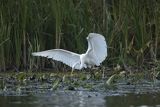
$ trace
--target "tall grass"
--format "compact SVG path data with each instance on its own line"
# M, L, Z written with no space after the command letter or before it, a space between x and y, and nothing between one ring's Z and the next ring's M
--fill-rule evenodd
M35 58L30 55L34 51L40 51L53 48L62 48L73 51L81 53L85 52L87 47L86 38L89 32L96 32L105 35L109 48L108 53L109 54L108 58L104 63L105 66L120 63L118 64L138 65L142 65L148 61L155 62L159 60L160 56L159 52L160 50L159 46L160 42L160 2L157 0L93 0L49 0L44 1L42 0L21 0L17 1L5 0L1 0L0 3L0 71L13 70L11 69L17 70L24 69L43 68L47 67L47 66L50 61L43 58Z

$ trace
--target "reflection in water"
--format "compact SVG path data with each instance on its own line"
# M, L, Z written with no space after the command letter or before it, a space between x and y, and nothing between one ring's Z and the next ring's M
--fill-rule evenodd
M84 107L84 98L82 97L80 97L79 103L80 103L79 107ZM83 95L82 91L78 94L81 96Z
M143 107L160 107L160 94L157 93L153 94L140 94L142 95L134 94L129 94L118 96L106 96L106 98L104 93L93 92L77 91L72 91L66 92L62 91L64 92L51 92L43 94L38 95L22 96L0 96L0 107Z
M35 107L34 101L37 100L32 96L33 97L29 96L0 96L0 107Z
M103 97L98 93L94 92L90 92L76 91L78 92L74 91L76 92L65 92L51 93L31 96L0 96L0 102L1 106L0 107L105 107L105 101L104 97Z
M149 94L140 94L142 95L134 94L129 94L121 96L109 96L105 97L106 101L106 103L107 107L160 107L160 94L156 93L155 94L151 94L147 93Z

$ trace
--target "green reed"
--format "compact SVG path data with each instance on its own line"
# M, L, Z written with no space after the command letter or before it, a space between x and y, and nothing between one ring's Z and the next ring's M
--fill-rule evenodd
M142 65L149 61L154 62L159 59L159 50L160 21L160 2L156 0L99 0L82 0L78 1L72 0L45 0L47 1L39 0L21 0L17 1L7 0L6 1L2 0L0 4L0 71L13 70L40 68L44 68L48 67L48 63L50 66L52 62L44 58L32 57L31 54L34 51L40 51L55 48L61 48L81 53L85 52L87 48L86 36L91 32L96 32L104 35L108 44L108 59L104 63L105 66L115 64Z

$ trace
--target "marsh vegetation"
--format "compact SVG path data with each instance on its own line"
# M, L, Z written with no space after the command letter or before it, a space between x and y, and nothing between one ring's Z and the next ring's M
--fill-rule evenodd
M96 1L88 0L82 0L78 1L72 0L68 1L64 0L50 0L46 1L40 0L34 0L30 1L28 0L18 1L2 0L0 4L0 71L13 70L21 70L51 68L62 68L66 67L60 64L56 65L53 64L48 60L41 58L34 58L31 56L31 52L36 51L40 51L55 48L61 48L69 50L80 53L82 53L86 50L87 46L85 39L90 32L96 32L104 35L107 41L108 46L108 58L103 64L104 66L108 66L112 67L118 64L122 65L131 66L141 66L146 65L146 67L154 67L151 65L159 64L159 54L160 16L160 2L156 0L147 0L149 1L141 0L142 1L136 0L122 0L124 1L116 0L94 0Z
M95 106L114 106L116 100L119 106L125 107L125 105L142 106L145 104L149 106L159 106L158 97L159 99L160 86L159 82L160 78L160 18L160 0L44 0L1 0L0 3L0 97L0 103L8 107L12 104L17 107L27 104L32 106L53 105L61 104L60 101L63 97L62 105L75 106L93 106L94 104L86 102L96 102ZM71 75L71 69L61 63L39 57L32 57L30 53L37 51L41 51L49 49L58 48L65 49L79 53L84 53L87 47L86 37L91 32L101 33L106 39L108 47L108 56L99 69L94 69L91 74L89 70L76 71ZM119 99L126 99L123 105ZM71 103L71 99L75 99L75 103ZM133 99L140 99L141 102L135 100L135 103ZM52 101L47 99L47 97L52 98ZM150 102L150 99L154 100L156 102ZM43 100L49 101L44 104Z

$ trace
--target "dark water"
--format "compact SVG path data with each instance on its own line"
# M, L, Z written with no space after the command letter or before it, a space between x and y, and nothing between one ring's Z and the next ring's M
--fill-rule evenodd
M160 107L160 94L152 95L154 94L143 94L139 95L131 94L126 94L128 95L118 96L111 96L105 97L106 105L106 107Z
M0 96L0 107L160 107L160 93L155 93L135 94L131 93L122 95L115 95L111 96L104 93L96 92L75 91L70 91L64 92L51 92L39 95L35 95L17 96Z

